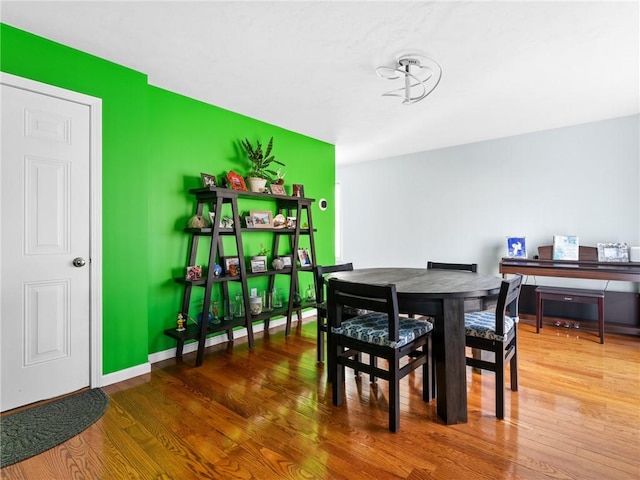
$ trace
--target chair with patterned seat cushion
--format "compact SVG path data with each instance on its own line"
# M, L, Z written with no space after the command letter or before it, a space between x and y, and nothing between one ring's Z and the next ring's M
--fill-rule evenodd
M466 346L484 351L493 352L492 361L472 356L466 358L466 364L473 367L495 372L495 388L496 418L504 419L505 373L507 365L509 365L511 390L515 392L518 388L518 371L517 358L518 334L517 330L518 318L518 303L522 280L521 274L502 281L495 311L485 311L465 313L465 324Z
M349 271L353 271L353 263L347 263L345 264L325 266L317 265L314 269L314 275L316 295L317 325L317 361L321 364L324 360L324 335L327 330L327 310L325 298L326 282L326 275L337 272ZM351 312L353 316L358 314L358 312Z
M328 319L328 344L327 353L329 367L333 370L329 373L333 377L332 390L333 405L342 405L344 394L344 376L346 366L362 372L369 373L372 378L388 380L389 388L389 429L393 432L398 432L400 417L400 403L399 386L400 380L414 370L422 365L423 385L423 400L428 402L433 398L431 387L431 332L434 326L424 319L410 319L399 315L396 289L395 285L373 285L329 279L327 293ZM371 358L385 359L387 368L379 367L375 362L365 363L361 360L362 354L366 354ZM345 318L346 308L363 309L369 312L355 317ZM408 356L417 351L418 355Z

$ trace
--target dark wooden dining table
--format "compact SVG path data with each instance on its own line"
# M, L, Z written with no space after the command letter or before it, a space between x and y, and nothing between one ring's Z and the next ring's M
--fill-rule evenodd
M327 278L336 278L347 281L380 285L389 284L396 284L399 308L401 312L434 317L433 344L436 365L437 397L437 415L447 425L467 422L467 401L464 318L465 305L476 304L478 309L483 308L484 301L498 296L502 278L468 272L420 268L369 268L331 274Z

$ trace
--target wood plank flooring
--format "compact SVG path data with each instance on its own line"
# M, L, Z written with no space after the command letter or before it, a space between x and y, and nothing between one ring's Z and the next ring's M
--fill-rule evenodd
M547 326L536 336L533 324L520 323L520 392L506 391L506 416L502 422L494 417L494 374L476 374L467 367L469 423L445 427L436 417L436 401L423 403L420 390L420 369L403 380L400 433L392 434L387 430L387 382L371 385L365 376L358 380L347 374L347 398L343 407L333 407L324 369L315 362L315 320L299 324L288 338L281 329L256 337L256 348L251 352L243 342L208 348L203 367L193 368L194 354L188 354L181 365L172 360L153 365L152 373L103 388L110 395L110 405L104 417L80 435L45 453L0 470L2 479L305 479L550 479L611 480L640 478L640 337L606 334L604 346L598 343L597 333Z

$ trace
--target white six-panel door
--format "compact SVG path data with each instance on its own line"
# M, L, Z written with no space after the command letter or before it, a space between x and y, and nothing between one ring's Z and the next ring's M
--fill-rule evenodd
M91 141L91 111L88 105L4 84L1 86L2 116L1 211L2 217L1 250L1 279L2 295L0 340L1 344L1 370L0 409L4 411L45 399L56 397L91 385L92 320L90 227L91 215L90 175Z

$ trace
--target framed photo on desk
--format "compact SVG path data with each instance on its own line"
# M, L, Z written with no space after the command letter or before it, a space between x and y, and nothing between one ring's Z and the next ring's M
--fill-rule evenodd
M526 243L526 237L507 237L507 257L512 258L527 258Z
M598 255L598 262L629 262L629 255L627 243L597 243Z

